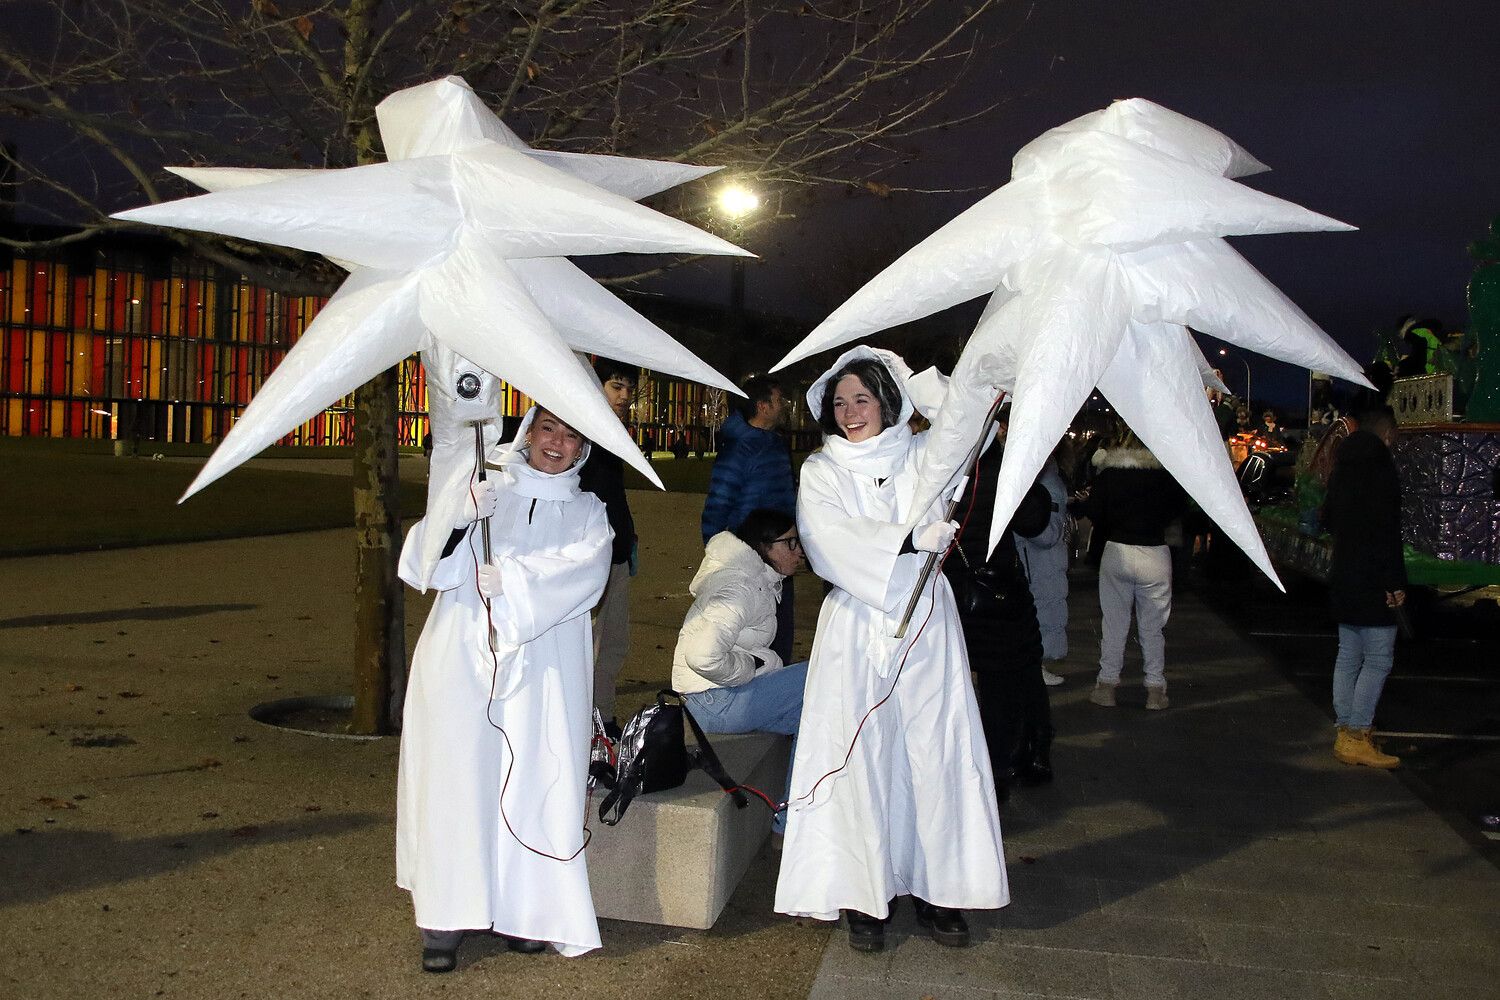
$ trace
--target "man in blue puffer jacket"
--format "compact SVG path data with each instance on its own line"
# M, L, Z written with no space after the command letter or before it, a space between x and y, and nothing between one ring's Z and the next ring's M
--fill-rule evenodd
M785 418L786 402L780 382L765 376L752 376L742 386L746 398L736 401L736 408L721 427L719 452L712 469L701 525L704 542L723 531L736 529L751 511L762 508L796 515L796 490L788 447L777 431ZM786 662L792 662L792 577L784 581L777 616L777 633L771 647Z

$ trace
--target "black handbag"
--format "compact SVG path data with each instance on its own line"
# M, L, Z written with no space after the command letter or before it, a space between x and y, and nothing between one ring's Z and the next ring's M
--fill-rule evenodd
M631 801L638 795L681 787L691 769L701 768L732 796L738 808L746 808L748 800L735 781L728 774L680 695L674 691L661 690L654 703L642 709L625 724L619 742L614 786L599 806L599 819L610 827L620 822ZM692 729L697 746L690 752L685 744L684 719Z
M1002 617L1006 616L1009 592L1008 581L995 569L988 565L981 565L977 569L972 566L960 546L955 546L954 550L960 557L961 565L953 565L947 568L947 574L960 617Z

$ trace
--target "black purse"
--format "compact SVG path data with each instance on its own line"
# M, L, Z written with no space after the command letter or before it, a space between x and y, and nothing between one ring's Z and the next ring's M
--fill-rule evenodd
M978 617L1002 617L1006 616L1009 592L1008 581L990 565L982 565L976 569L969 562L961 546L955 546L954 550L960 557L961 565L951 567L947 574L961 618Z
M625 724L619 740L614 783L599 808L600 821L611 826L618 824L636 795L667 790L681 786L692 769L701 768L732 796L738 809L747 807L748 799L724 768L701 728L683 702L682 696L671 690L661 690L654 703L642 709ZM684 718L692 730L697 747L690 752L685 745Z

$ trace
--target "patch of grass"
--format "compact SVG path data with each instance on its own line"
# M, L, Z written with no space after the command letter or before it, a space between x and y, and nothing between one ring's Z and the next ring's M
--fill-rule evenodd
M191 541L353 526L352 486L346 476L240 468L181 506L175 502L198 472L198 464L114 457L96 450L32 445L0 447L0 516L7 528L0 538L0 555L10 556ZM425 486L420 483L401 483L400 499L403 518L419 517L425 505Z

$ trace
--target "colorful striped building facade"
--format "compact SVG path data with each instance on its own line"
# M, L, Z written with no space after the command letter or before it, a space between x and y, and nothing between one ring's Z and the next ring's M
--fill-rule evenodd
M0 269L0 435L114 439L211 444L220 441L271 372L305 330L327 299L278 293L202 261L158 249L114 248L101 242L99 248L15 257ZM665 449L681 433L696 451L704 449L726 414L724 393L692 383L646 376L640 386L631 421L638 440ZM426 389L416 357L403 361L399 382L399 444L419 447L427 432ZM346 397L280 441L288 445L345 445L353 443L352 400ZM522 392L507 386L502 414L519 417L531 403Z

